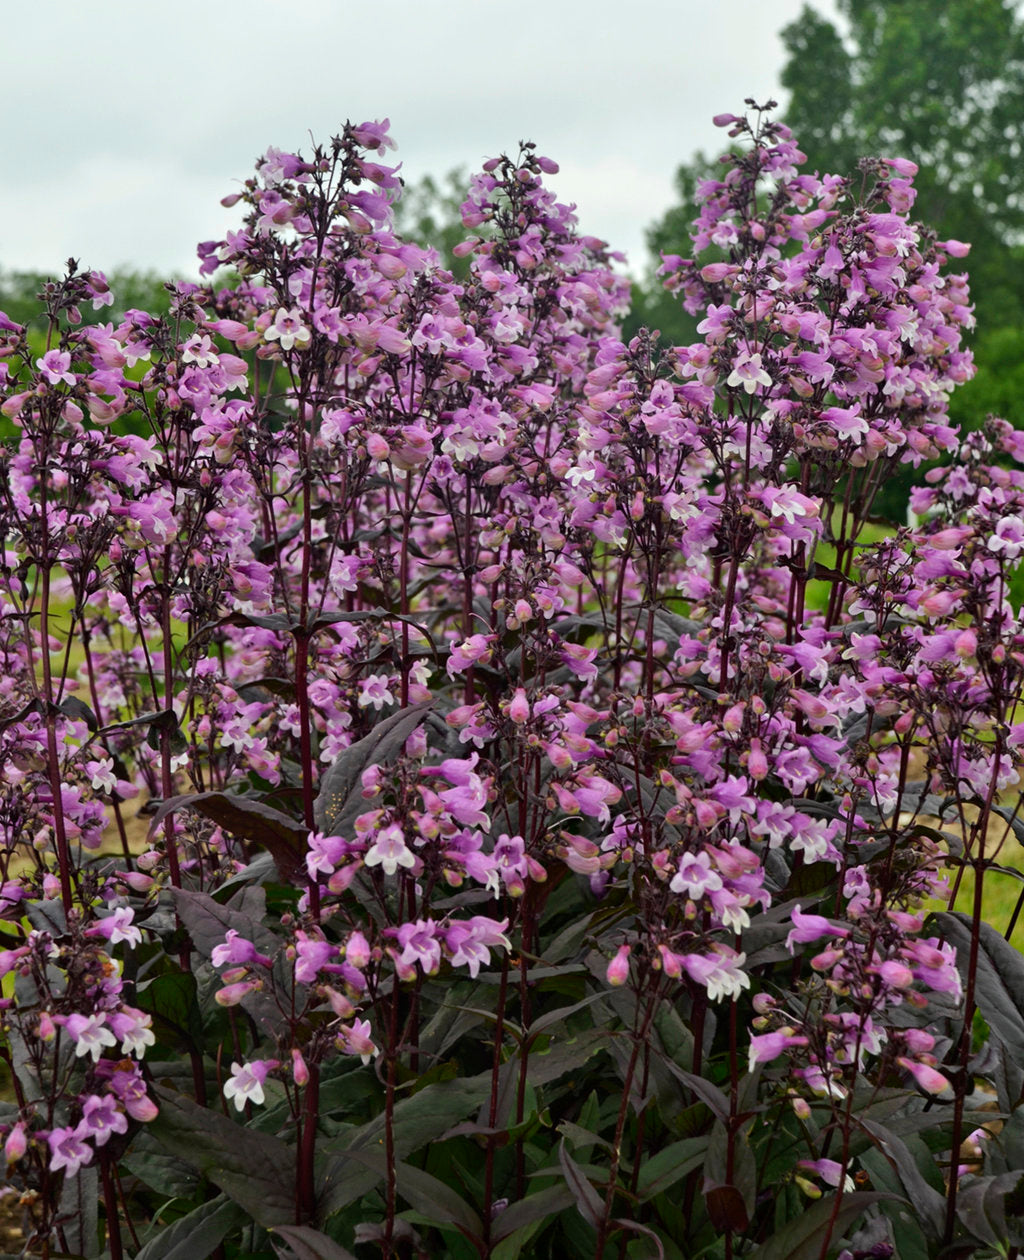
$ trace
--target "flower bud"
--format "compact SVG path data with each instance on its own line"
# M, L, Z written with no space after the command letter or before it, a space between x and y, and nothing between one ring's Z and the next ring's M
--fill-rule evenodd
M220 1006L231 1007L241 1002L247 995L258 987L257 983L250 981L244 981L226 986L215 994L215 1000Z
M303 1086L308 1083L310 1076L308 1067L301 1053L296 1047L291 1050L293 1079L297 1085Z
M530 708L525 689L520 687L516 689L515 695L509 704L508 713L511 720L519 726L529 720Z
M6 1140L4 1150L7 1164L11 1165L21 1159L27 1148L27 1140L24 1123L19 1122L12 1129Z
M626 945L621 945L613 959L609 962L606 972L606 981L613 986L620 986L626 983L629 975L629 965L630 947Z

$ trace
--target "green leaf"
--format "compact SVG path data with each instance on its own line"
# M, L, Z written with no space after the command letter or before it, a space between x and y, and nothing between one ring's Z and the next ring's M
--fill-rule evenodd
M473 1241L482 1240L483 1228L480 1218L471 1206L444 1182L430 1174L401 1161L396 1161L394 1167L397 1192L412 1208L431 1224L438 1227L453 1226ZM386 1174L386 1163L383 1149L355 1149L349 1152L350 1158L372 1170L380 1181Z
M730 1117L730 1104L728 1099L720 1089L705 1078L686 1071L669 1062L668 1066L674 1075L689 1088L697 1098L706 1104L719 1121L726 1122Z
M653 1241L654 1247L654 1254L657 1260L665 1260L665 1251L661 1239L651 1228L630 1219L616 1218L610 1222L612 1229L620 1229L632 1232L636 1232Z
M789 1222L754 1253L756 1260L818 1260L824 1237L832 1222L832 1240L837 1242L872 1204L887 1201L903 1202L896 1195L870 1191L857 1191L843 1194L833 1223L832 1216L835 1205L835 1195L820 1200L807 1209L802 1215Z
M992 1177L969 1178L957 1198L957 1215L973 1237L1001 1252L1007 1243L1020 1245L1020 1205L1019 1188L1024 1180L1024 1173L1017 1170ZM1006 1212L1006 1206L1011 1206L1011 1215L1018 1218L1011 1238ZM1007 1203L1012 1194L1015 1198L1012 1204Z
M572 1144L574 1150L577 1154L584 1155L595 1145L612 1152L614 1148L613 1143L601 1137L592 1131L568 1121L563 1121L557 1127L558 1132L568 1139Z
M395 1105L393 1120L396 1158L404 1158L439 1138L451 1127L481 1105L490 1090L490 1072L479 1077L447 1081L428 1086ZM381 1116L352 1135L356 1139L349 1144L351 1148L377 1145L383 1140L385 1118Z
M489 1097L491 1077L487 1072L478 1077L445 1082L427 1087L396 1105L393 1118L396 1159L404 1159L427 1144L437 1140ZM384 1176L362 1156L383 1148L385 1120L383 1114L366 1124L320 1144L318 1149L329 1156L323 1166L319 1191L319 1210L321 1219L326 1219L366 1193Z
M703 1164L708 1146L708 1136L679 1140L641 1162L637 1185L638 1196L642 1201L646 1201L665 1191Z
M200 1106L186 1096L158 1085L155 1091L160 1101L160 1111L147 1130L172 1154L193 1165L241 1206L259 1224L267 1228L292 1222L295 1214L295 1153L285 1143L270 1135L246 1127L217 1112Z
M518 1260L523 1254L524 1248L528 1247L544 1226L544 1220L542 1219L519 1228L503 1238L492 1247L490 1254L490 1260ZM569 1192L565 1187L560 1187L567 1196ZM571 1205L571 1195L569 1201Z
M430 1174L400 1161L395 1167L397 1189L400 1196L413 1208L439 1226L454 1225L470 1240L481 1240L483 1233L483 1225L475 1210L444 1182Z
M590 1006L609 996L607 990L588 995L587 997L569 1006L558 1008L548 1012L536 1019L530 1024L529 1033L531 1038L547 1029L556 1025L578 1011Z
M368 735L345 749L324 773L315 806L316 829L327 835L341 835L350 834L356 818L366 811L366 802L361 793L362 773L371 765L386 765L399 756L409 735L421 724L433 702L425 701L404 709L377 723Z
M325 1234L308 1226L290 1225L278 1225L271 1232L280 1237L287 1243L298 1260L355 1260L351 1253Z
M159 1233L137 1253L136 1260L194 1260L198 1257L211 1255L231 1231L244 1225L249 1219L242 1207L223 1194L203 1204L178 1220L161 1228Z
M543 1051L534 1050L529 1054L529 1082L536 1087L551 1083L567 1073L576 1071L597 1054L608 1050L609 1032L603 1028L594 1028L568 1039L556 1041Z
M200 1050L202 1046L202 1020L197 999L197 984L194 975L188 972L174 971L159 976L138 988L135 1001L138 1008L151 1014L155 1034L160 1041L176 1049L185 1051Z

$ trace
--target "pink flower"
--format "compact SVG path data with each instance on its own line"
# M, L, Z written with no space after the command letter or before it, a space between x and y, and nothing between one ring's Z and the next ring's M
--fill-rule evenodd
M402 953L399 960L403 966L412 967L418 962L426 974L431 975L436 973L441 964L441 947L436 937L437 925L432 921L417 920L413 923L402 924L397 931L397 937Z
M112 944L124 942L132 948L142 943L141 930L133 924L134 912L131 907L119 907L111 914L99 920L89 931L105 938Z
M301 984L309 984L315 981L320 971L337 952L336 947L326 941L308 937L305 933L299 931L295 949L296 954L295 971L296 981Z
M152 1030L152 1019L150 1014L125 1005L119 1010L108 1014L107 1023L113 1033L121 1042L121 1053L135 1055L141 1058L145 1053L148 1046L155 1044L155 1036Z
M519 686L508 706L508 715L512 722L518 725L522 725L528 721L530 716L530 706L525 689Z
M492 645L498 636L478 634L471 636L462 643L453 647L446 667L449 675L453 677L469 668L474 663L488 663L492 655Z
M66 1030L75 1042L75 1054L80 1057L89 1054L94 1062L98 1061L104 1048L116 1046L118 1040L113 1033L106 1025L106 1015L101 1013L93 1015L74 1014L65 1018L64 1023Z
M158 1114L158 1108L146 1092L145 1083L136 1064L126 1060L117 1063L107 1060L102 1060L99 1067L107 1066L107 1076L110 1090L120 1102L129 1116L142 1123L149 1122Z
M355 1020L350 1027L341 1026L336 1035L337 1042L339 1049L346 1053L359 1055L364 1065L379 1054L379 1049L372 1040L371 1031L371 1026L368 1020Z
M711 859L707 852L687 853L682 857L676 874L671 881L670 890L677 893L684 893L693 900L699 900L706 894L722 888L722 880L719 874L712 868Z
M948 1080L933 1067L901 1056L897 1060L900 1066L904 1067L913 1077L918 1086L925 1092L945 1101L953 1097L954 1092Z
M272 959L259 953L252 942L240 936L237 930L229 929L224 943L214 947L211 953L211 962L216 967L221 967L227 963L244 966L254 964L269 968Z
M294 1047L291 1051L292 1065L292 1073L295 1083L300 1086L306 1085L310 1078L309 1069L299 1049Z
M25 1153L27 1149L27 1139L25 1126L23 1122L17 1122L12 1128L5 1141L4 1149L5 1159L8 1166L18 1161Z
M215 992L214 999L218 1005L226 1008L236 1006L247 996L259 988L258 982L243 980L225 986Z
M688 954L680 956L682 966L693 980L706 988L709 1001L718 1001L724 998L736 998L742 990L750 987L750 976L742 970L747 955L738 953L725 945L712 946L712 952L706 955Z
M786 947L792 954L794 943L806 943L815 941L827 936L845 938L849 936L849 929L832 923L826 917L810 914L804 915L798 903L791 912L791 920L794 926L788 935L786 941Z
M76 377L70 369L71 365L71 357L70 353L53 349L46 352L44 356L36 361L36 366L51 385L55 385L63 382L72 385L76 385Z
M790 1047L807 1045L807 1037L795 1035L790 1028L751 1037L749 1051L749 1069L751 1072L757 1063L770 1062L784 1054Z
M504 949L512 948L504 930L510 925L508 919L501 920L500 924L476 914L469 922L457 922L449 927L445 935L445 944L450 952L452 966L469 966L471 976L475 979L480 970L480 966L490 963L490 950L499 946Z

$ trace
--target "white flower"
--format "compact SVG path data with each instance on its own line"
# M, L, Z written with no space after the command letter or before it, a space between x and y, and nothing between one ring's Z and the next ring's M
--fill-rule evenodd
M759 353L750 353L743 351L737 357L733 364L733 370L727 380L727 385L732 388L742 387L748 394L754 393L759 384L768 387L772 384L771 378L762 365L762 359Z
M255 1060L251 1063L242 1065L232 1061L232 1077L224 1084L223 1091L225 1097L233 1102L239 1112L243 1111L247 1100L260 1106L265 1100L263 1085L270 1070L278 1065L275 1060Z
M415 855L406 845L402 831L397 824L392 823L382 829L378 834L374 843L365 855L364 862L366 866L380 865L383 872L389 876L394 876L399 866L410 869L415 863Z
M310 331L301 323L301 315L297 308L289 310L278 308L274 321L265 331L264 336L267 341L277 340L283 350L287 351L296 346L302 350L309 344L311 337Z
M102 933L111 944L126 942L131 949L142 943L142 937L140 929L133 924L134 912L131 907L118 907L111 915L107 916L101 921L100 926Z
M103 1013L89 1016L74 1014L67 1018L65 1028L76 1044L76 1056L91 1055L94 1062L98 1061L104 1048L116 1046L117 1040L112 1031L105 1025L106 1017Z

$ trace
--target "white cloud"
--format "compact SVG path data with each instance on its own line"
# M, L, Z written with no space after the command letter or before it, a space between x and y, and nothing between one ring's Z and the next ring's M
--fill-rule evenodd
M5 178L0 190L0 267L50 267L70 253L97 266L191 267L196 243L236 221L217 204L269 144L295 149L329 137L346 121L390 116L407 175L440 174L531 139L564 166L559 192L579 201L582 227L635 254L643 250L643 229L672 202L672 174L678 162L720 143L709 116L738 107L745 96L776 93L783 52L777 32L798 15L801 0L719 0L714 7L692 0L520 0L512 8L503 0L318 0L284 8L275 0L179 0L173 10L121 0L49 0L46 5L18 6L7 13L0 62L0 100L10 124L0 142ZM834 13L834 0L818 0L818 7Z

